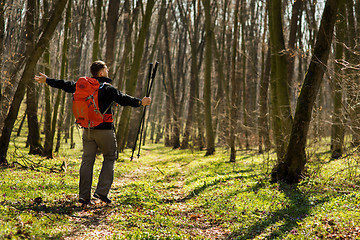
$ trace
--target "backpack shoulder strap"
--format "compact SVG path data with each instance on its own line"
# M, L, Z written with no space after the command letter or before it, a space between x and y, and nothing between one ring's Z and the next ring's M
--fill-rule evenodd
M105 85L110 86L112 85L110 84L105 82L101 82L103 83L100 83L99 89L105 86Z

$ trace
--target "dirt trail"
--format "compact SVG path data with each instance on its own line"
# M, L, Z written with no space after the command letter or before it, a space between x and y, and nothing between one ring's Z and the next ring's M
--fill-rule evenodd
M102 203L99 200L93 201L94 205L90 205L73 214L70 219L73 223L73 228L68 236L63 239L67 240L88 239L105 239L114 236L123 237L119 231L115 231L109 220L116 212L116 206L109 204L109 205ZM180 178L175 189L159 189L159 193L162 195L171 196L172 202L168 204L169 212L177 212L172 216L182 229L181 230L194 237L199 236L203 237L206 239L225 239L230 233L215 222L212 222L205 216L193 213L189 211L186 201L181 201L184 197L184 192L182 188L184 184L182 178ZM131 183L136 181L150 171L157 171L156 169L146 166L142 166L142 167L132 172L114 180L112 191L113 196L123 187Z

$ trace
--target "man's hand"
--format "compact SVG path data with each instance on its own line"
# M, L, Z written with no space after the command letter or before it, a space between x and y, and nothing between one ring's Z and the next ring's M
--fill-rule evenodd
M39 71L39 76L35 75L34 79L39 83L45 83L46 82L47 76L44 74L40 72Z
M144 97L142 100L142 104L143 106L147 106L150 105L151 101L151 98L149 97Z

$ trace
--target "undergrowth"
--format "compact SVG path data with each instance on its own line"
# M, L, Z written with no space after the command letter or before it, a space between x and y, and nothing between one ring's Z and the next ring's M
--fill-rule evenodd
M269 173L273 164L273 154L261 155L253 151L239 151L235 163L228 162L228 153L220 149L212 156L204 157L205 151L175 150L158 145L143 146L141 158L129 161L129 149L120 155L116 163L114 184L109 196L113 202L108 205L93 200L93 205L83 207L77 202L78 180L78 170L80 165L81 145L73 150L65 148L52 159L47 159L26 155L27 150L21 143L16 147L12 147L9 152L9 163L20 162L10 167L1 169L0 192L0 239L243 239L360 239L360 182L357 155L348 156L342 159L330 161L329 153L319 154L309 160L303 181L294 186L279 183L273 184L269 182ZM96 185L102 157L98 156L94 172L94 186ZM20 165L36 163L33 168L25 168ZM26 162L20 159L26 157Z

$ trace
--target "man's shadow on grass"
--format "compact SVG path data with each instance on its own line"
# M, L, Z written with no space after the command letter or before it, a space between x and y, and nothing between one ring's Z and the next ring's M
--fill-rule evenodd
M41 198L37 198L23 203L10 203L10 205L20 211L31 211L48 216L50 218L54 218L54 222L60 216L66 215L74 219L74 221L84 226L93 228L101 224L102 219L106 218L106 211L113 206L102 203L97 203L89 205L83 205L78 203L76 199L61 199L54 202L43 201Z
M278 222L282 220L283 224L272 231L267 237L267 239L283 238L294 229L298 224L296 223L307 217L311 209L317 205L322 204L328 201L326 197L321 200L314 203L310 203L308 197L301 192L296 186L292 186L284 184L280 184L280 189L286 196L291 202L284 208L269 213L269 217L260 220L256 222L252 225L247 227L240 228L235 231L226 237L226 239L252 239L262 234L269 227L276 224ZM253 191L257 191L260 185L255 185L252 189Z

